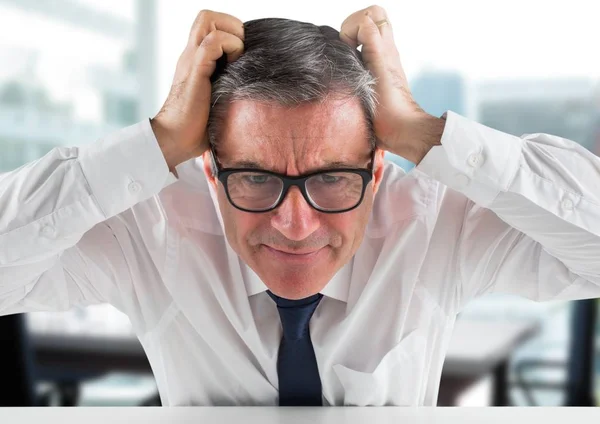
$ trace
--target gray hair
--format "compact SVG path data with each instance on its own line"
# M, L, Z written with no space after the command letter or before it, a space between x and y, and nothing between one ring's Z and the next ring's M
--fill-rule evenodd
M278 18L266 18L244 22L244 53L234 62L227 64L224 57L219 61L213 77L211 104L207 130L210 147L216 150L222 119L228 104L236 100L250 100L264 102L274 102L286 106L293 106L309 102L323 101L332 95L348 96L358 98L364 110L371 148L375 148L375 137L373 129L373 121L376 105L375 80L363 63L359 51L340 40L338 31L328 26L317 26L313 24Z

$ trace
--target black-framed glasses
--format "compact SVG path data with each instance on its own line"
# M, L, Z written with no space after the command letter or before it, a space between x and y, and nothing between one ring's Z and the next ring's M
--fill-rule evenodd
M349 211L358 207L363 200L366 188L373 176L374 157L375 151L373 151L371 161L368 169L354 168L335 168L323 170L304 175L293 177L266 170L243 168L220 168L217 162L215 152L211 149L212 159L217 172L217 177L224 187L229 202L238 209L246 212L261 213L273 210L280 205L292 186L298 187L307 203L320 212L329 213L340 213Z

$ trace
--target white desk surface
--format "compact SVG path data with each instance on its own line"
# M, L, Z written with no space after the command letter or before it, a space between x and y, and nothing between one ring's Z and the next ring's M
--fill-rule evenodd
M426 407L416 408L394 407L173 407L140 407L136 408L122 407L92 407L64 408L52 407L50 408L0 408L0 423L86 424L185 423L201 424L208 423L224 423L264 424L337 423L360 424L368 423L387 424L426 423L495 424L543 422L557 422L598 423L600 419L600 408L562 408L558 407L546 408L522 408Z

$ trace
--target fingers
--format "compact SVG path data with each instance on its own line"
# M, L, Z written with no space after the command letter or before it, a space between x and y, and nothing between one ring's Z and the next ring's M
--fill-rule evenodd
M236 60L244 52L244 33L243 22L237 18L229 14L206 10L202 10L197 16L191 28L188 43L184 55L188 58L193 58L194 63L202 76L210 77L214 71L216 66L216 62L225 52L228 62Z
M221 30L214 30L207 35L202 41L195 54L195 61L201 75L203 76L210 77L214 71L216 66L216 61L225 53L229 62L236 60L243 52L244 48L243 41L235 35Z
M197 16L191 28L188 43L194 46L199 46L207 35L216 30L223 31L234 35L243 41L244 37L243 22L237 18L231 15L223 13L207 10L202 10Z
M367 15L364 14L360 16L349 26L343 32L352 42L355 47L362 45L363 52L368 48L370 51L379 50L383 40L378 28L372 19Z
M383 41L384 43L393 42L393 35L390 22L385 11L382 7L374 5L356 12L349 16L342 24L340 32L340 39L355 48L361 45L367 45L370 47L374 47L378 45ZM382 23L387 20L387 24Z

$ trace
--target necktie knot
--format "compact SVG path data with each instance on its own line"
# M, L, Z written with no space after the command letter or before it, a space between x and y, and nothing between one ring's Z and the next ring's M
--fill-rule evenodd
M309 328L309 322L323 295L319 293L302 299L292 300L279 297L268 290L267 292L277 305L278 310L282 324L284 336L288 341L295 341L304 337Z

